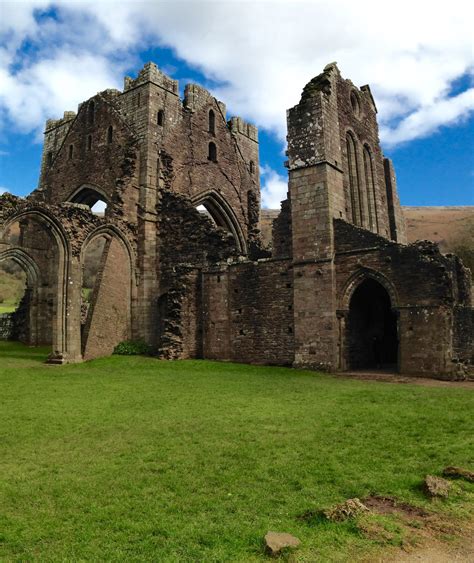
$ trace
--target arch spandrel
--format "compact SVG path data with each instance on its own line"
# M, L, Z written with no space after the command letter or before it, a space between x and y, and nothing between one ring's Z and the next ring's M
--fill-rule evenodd
M400 307L398 294L394 285L385 275L375 270L368 268L361 268L351 275L344 285L343 290L341 291L339 303L339 310L344 311L348 311L352 295L359 285L368 279L372 279L378 282L388 293L390 299L392 310Z

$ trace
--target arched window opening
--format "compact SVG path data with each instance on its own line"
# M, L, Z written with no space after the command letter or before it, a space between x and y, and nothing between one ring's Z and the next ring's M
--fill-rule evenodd
M367 194L369 221L369 228L373 231L378 233L378 221L376 199L376 191L372 157L370 150L366 144L363 150L364 170L365 182Z
M157 114L157 122L158 126L163 126L164 122L164 110L159 110Z
M355 91L351 91L350 98L350 99L352 110L355 116L359 116L360 112L360 105L358 96Z
M208 152L208 160L215 162L217 162L217 149L215 143L211 142L209 143Z
M74 145L70 143L69 148L68 157L70 161L73 157L74 151Z
M348 165L349 188L350 194L352 217L352 222L356 225L362 225L362 204L360 194L360 180L358 159L356 142L352 135L349 132L346 137L346 146Z
M207 217L215 226L223 229L232 235L235 242L236 247L239 252L246 252L246 242L238 221L232 209L222 197L217 193L211 192L195 200L196 210L202 215Z
M87 140L87 150L90 151L91 151L92 147L92 135L88 135Z
M95 105L94 101L90 101L88 105L88 120L89 124L93 124L95 119Z
M104 216L106 213L108 204L103 194L93 187L85 186L74 194L70 199L71 202L80 204L87 205L94 214L100 216Z
M102 200L98 200L95 204L91 206L91 210L93 214L100 216L104 216L107 208L107 204L106 202Z
M249 164L250 175L251 174L253 175L255 172L255 166L254 161L251 160Z
M347 330L348 351L348 365L350 369L364 369L368 368L377 369L397 369L398 355L398 334L396 313L392 309L390 297L386 289L376 280L369 278L363 281L355 290L350 300Z
M111 126L109 126L107 130L107 143L110 144L112 143L113 139L113 127Z
M209 112L209 133L214 134L215 134L215 114L213 110L211 109Z

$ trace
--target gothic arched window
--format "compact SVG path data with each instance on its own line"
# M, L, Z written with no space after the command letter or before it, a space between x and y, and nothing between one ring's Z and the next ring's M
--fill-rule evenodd
M378 223L376 199L376 190L374 173L372 156L368 146L364 144L363 152L364 172L368 206L369 220L369 228L373 231L378 232Z
M360 180L356 141L351 133L347 133L346 140L346 144L348 167L348 171L352 217L352 222L356 225L362 225L362 206L360 190Z

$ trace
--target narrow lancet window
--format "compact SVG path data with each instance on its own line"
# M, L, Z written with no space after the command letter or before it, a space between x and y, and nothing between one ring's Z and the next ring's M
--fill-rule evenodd
M215 114L213 110L211 109L209 112L209 133L214 134L215 134Z
M356 143L352 135L348 132L346 139L346 145L348 164L348 171L352 217L352 222L356 225L362 225L362 220L363 216L362 209L362 204L360 190L359 171L359 167L357 155L357 148Z
M209 143L208 154L208 160L215 162L217 161L217 149L215 143L211 142Z
M163 126L164 122L164 112L163 110L159 110L157 116L157 123L159 126Z
M73 159L74 147L71 143L71 145L69 145L69 151L68 156L71 161L72 157Z
M87 140L87 150L90 151L92 147L92 136L90 135L88 135Z
M107 132L107 143L110 144L112 143L113 139L113 127L111 126L109 126Z
M369 217L369 229L375 232L378 232L378 223L376 197L376 190L372 157L369 147L365 144L363 152L365 183L366 187Z

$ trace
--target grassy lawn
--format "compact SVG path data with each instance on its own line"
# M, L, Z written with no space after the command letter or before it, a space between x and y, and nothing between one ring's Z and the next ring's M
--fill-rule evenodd
M8 300L1 303L0 304L0 314L9 313L13 312L17 308L18 304L17 302Z
M303 541L295 556L298 561L348 561L381 548L379 542L364 537L354 521L336 524L317 517L310 522L297 518L306 511L323 509L351 497L375 493L387 495L455 517L467 517L474 493L474 485L459 484L453 498L430 505L418 487L426 473L438 474L448 463L472 468L474 393L465 389L438 388L347 380L305 371L202 361L165 362L143 357L114 357L63 367L42 365L48 351L0 342L0 560L262 561L262 538L268 530L291 532Z

